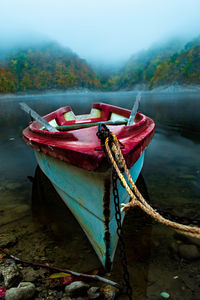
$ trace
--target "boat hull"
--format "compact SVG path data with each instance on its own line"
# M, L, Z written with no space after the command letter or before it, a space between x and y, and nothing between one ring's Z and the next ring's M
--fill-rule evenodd
M35 151L35 156L40 167L43 172L49 179L64 202L71 211L79 223L92 245L103 266L107 269L111 268L112 263L117 245L118 240L117 231L117 226L115 218L115 211L112 187L112 173L111 168L107 168L106 171L96 172L98 171L90 171L72 165L50 156L42 152ZM136 181L142 168L144 159L144 151L139 158L130 169L130 172L134 182ZM119 181L117 184L118 187L120 203L129 203L129 196L128 194ZM124 213L122 213L122 223L124 218ZM110 235L105 235L105 232L110 232Z

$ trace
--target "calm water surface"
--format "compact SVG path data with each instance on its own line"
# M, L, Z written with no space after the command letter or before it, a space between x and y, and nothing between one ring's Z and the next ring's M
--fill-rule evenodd
M19 107L19 102L25 102L40 114L44 115L61 106L70 105L75 113L88 113L93 102L104 102L125 107L131 109L136 96L136 92L97 93L85 92L70 92L63 93L28 96L0 97L0 223L1 233L8 234L8 239L12 240L10 251L24 259L45 260L59 266L85 272L100 267L99 263L90 245L74 219L55 194L51 187L43 183L44 178L40 178L35 185L32 198L32 183L28 180L28 176L34 176L36 164L32 150L22 141L21 130L28 125L29 119ZM139 110L156 120L156 133L153 140L146 153L145 163L142 173L150 202L155 206L179 216L200 219L200 95L196 93L158 93L144 93ZM190 252L190 246L198 242L185 239L177 235L171 230L153 222L147 217L138 211L130 211L124 223L128 260L135 299L160 299L160 293L164 291L169 293L172 299L200 299L200 260L184 259L181 247ZM120 281L122 277L118 251L117 252L112 275L113 279ZM46 191L51 194L52 201L45 208L41 201ZM43 189L42 194L38 191L39 187ZM33 217L33 211L38 216L38 218Z

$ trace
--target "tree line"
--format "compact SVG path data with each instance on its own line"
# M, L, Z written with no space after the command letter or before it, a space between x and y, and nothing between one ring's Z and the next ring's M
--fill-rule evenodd
M183 42L176 40L172 40L171 42L159 47L155 47L132 56L125 66L116 74L112 76L105 82L103 82L104 88L108 90L112 88L117 89L130 89L139 84L143 84L146 88L151 89L158 86L176 84L200 84L200 36L192 41L183 46Z
M62 48L58 45L54 43L50 43L41 47L34 47L23 49L16 51L16 50L0 61L0 93L34 90L59 89L65 89L75 87L81 87L85 88L96 89L100 87L100 82L95 73L89 65L70 50Z
M51 89L65 89L77 87L92 89L110 90L131 89L139 85L143 84L145 88L151 89L158 86L176 84L200 84L200 37L196 38L186 44L176 39L163 45L153 47L148 50L140 52L132 56L124 66L113 74L108 74L105 72L95 72L92 68L86 61L81 59L68 48L63 48L57 44L52 42L42 45L14 51L5 57L0 59L0 93L27 91L37 90L39 91Z

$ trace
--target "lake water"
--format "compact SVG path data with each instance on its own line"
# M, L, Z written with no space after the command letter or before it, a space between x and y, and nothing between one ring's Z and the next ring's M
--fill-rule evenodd
M32 195L32 184L28 178L33 177L36 167L36 163L32 150L26 146L21 137L22 129L26 127L30 119L19 107L19 102L24 101L42 116L61 106L70 105L75 113L89 113L92 102L103 102L124 107L131 109L136 97L136 92L120 92L106 93L86 92L79 92L56 93L39 95L15 96L4 96L0 98L0 223L1 233L6 234L11 241L9 249L13 254L22 258L49 262L54 265L84 272L101 267L89 243L68 210L64 207L53 190L49 187L52 200L46 207L40 202L41 198L36 190L40 184L43 189L43 195L47 189L43 182L44 178L40 178ZM152 205L164 211L170 211L172 214L200 220L200 94L196 92L156 92L145 92L142 96L140 111L154 119L156 123L156 133L146 153L144 167L142 173L149 199ZM128 213L124 226L128 260L134 299L160 299L160 292L168 292L172 299L183 299L192 300L200 298L200 268L199 259L192 260L190 256L187 260L184 250L190 252L192 244L198 252L200 243L177 235L170 229L151 221L148 217L136 210ZM111 278L120 282L122 276L118 250Z

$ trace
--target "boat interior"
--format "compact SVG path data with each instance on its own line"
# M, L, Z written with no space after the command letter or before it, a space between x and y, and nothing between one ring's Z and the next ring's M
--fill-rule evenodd
M50 125L54 127L75 124L92 123L96 122L111 121L115 121L124 120L128 118L130 114L129 110L101 103L94 103L89 114L75 115L70 106L68 106L60 108L52 113L51 113L45 117L46 121L48 121Z

